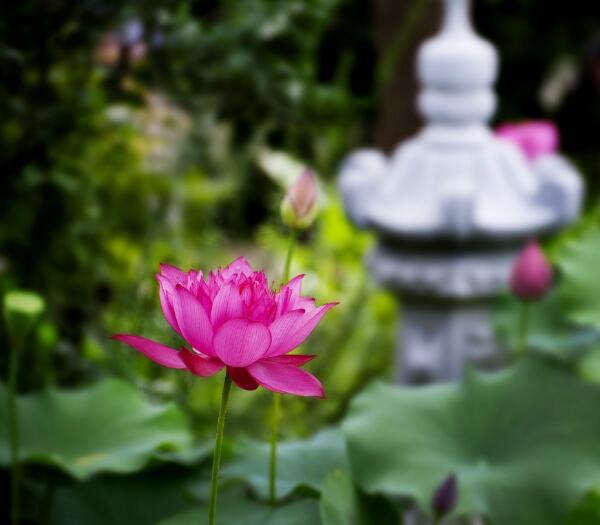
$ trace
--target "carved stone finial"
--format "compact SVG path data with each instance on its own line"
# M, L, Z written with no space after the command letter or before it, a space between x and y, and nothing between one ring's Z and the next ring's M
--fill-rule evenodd
M445 0L445 13L440 33L423 44L419 52L418 59L418 74L423 86L418 103L421 112L430 123L484 123L493 115L495 108L495 97L492 87L497 75L497 54L493 46L475 33L470 20L470 0Z
M470 17L470 10L471 4L470 0L450 0L446 2L442 30L443 33L456 33L460 35L463 35L467 33L474 33Z

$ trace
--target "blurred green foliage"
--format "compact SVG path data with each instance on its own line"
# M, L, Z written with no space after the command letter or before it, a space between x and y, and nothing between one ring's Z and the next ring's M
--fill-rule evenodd
M596 523L600 523L600 492L596 489L586 494L577 505L569 514L563 525L592 525Z
M364 122L372 116L376 102L370 83L374 62L357 61L373 48L368 7L344 0L272 2L267 0L190 2L178 0L164 2L58 1L49 3L33 1L4 6L0 29L0 168L0 293L20 288L36 290L48 306L23 351L19 388L31 392L54 385L83 388L103 376L119 376L139 387L154 400L176 399L199 437L213 435L219 381L161 369L108 338L114 332L134 332L178 345L161 314L154 274L162 260L188 268L224 265L242 253L277 281L283 265L287 232L276 219L283 190L264 171L259 160L266 150L290 153L331 181L340 157L364 138ZM308 348L322 357L314 366L329 391L327 402L287 400L283 432L287 435L307 434L328 420L338 419L349 398L365 381L388 370L395 310L393 301L380 292L374 293L362 270L362 259L368 240L354 235L333 195L326 204L320 225L301 239L293 272L310 273L305 290L321 300L341 300L344 304L317 333ZM50 511L52 522L89 519L148 523L149 514L129 508L119 519L108 504L116 501L102 477L76 486L38 464L80 449L67 444L57 451L43 438L28 469L41 472L24 491ZM239 429L263 439L270 395L235 392L231 410L231 434ZM159 518L182 496L175 494L158 503L151 519ZM151 480L130 478L124 491L150 490ZM69 425L49 413L47 422L69 434ZM5 324L0 326L0 345L9 348ZM131 461L117 450L117 469ZM6 375L6 360L0 357L0 376ZM111 393L97 408L117 400ZM73 411L57 403L57 414ZM80 435L82 447L90 445L88 436Z
M34 389L46 383L79 384L109 372L144 384L156 394L190 396L194 407L212 411L213 384L189 391L189 381L144 362L107 340L114 331L134 331L164 339L171 337L160 314L153 274L161 260L191 268L222 265L241 253L278 275L285 232L275 219L281 191L259 167L259 157L266 147L292 152L330 179L340 156L361 138L362 122L374 109L374 98L365 89L372 64L360 66L368 78L356 89L356 50L371 46L369 27L336 20L341 14L363 10L344 0L221 2L84 2L21 3L6 7L0 27L0 100L3 116L0 126L0 222L8 227L0 229L0 291L22 286L36 290L47 302L48 310L23 359L49 354L51 371L42 375L24 373L19 382L23 389ZM327 276L319 277L320 300L370 295L359 272L363 243L357 245L336 204L322 230L303 240L303 260L311 260L310 251L325 245ZM369 298L367 311L389 325L391 302L379 307L381 300ZM359 380L355 369L355 380L337 382L349 394ZM383 356L390 337L384 336L380 345ZM385 358L375 363L375 369L385 368ZM354 24L352 39L344 30ZM339 413L339 407L329 407L328 414ZM311 269L298 264L297 271Z
M526 345L529 351L537 352L576 367L583 378L600 383L600 333L598 323L598 298L596 278L600 238L598 228L598 215L600 207L596 205L585 212L578 222L547 243L546 252L555 268L553 290L546 296L529 306L529 323ZM521 314L521 301L507 293L499 298L495 306L493 321L498 339L506 349L514 351L517 344L517 334L514 329Z

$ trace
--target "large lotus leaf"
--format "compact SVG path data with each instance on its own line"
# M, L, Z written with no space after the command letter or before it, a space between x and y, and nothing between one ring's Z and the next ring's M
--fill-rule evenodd
M598 274L600 267L600 232L594 231L586 234L564 246L557 259L557 264L562 274L562 281L560 285L560 292L565 308L569 315L575 322L600 328L600 281Z
M344 428L348 441L348 451L354 479L366 492L413 497L426 511L434 489L450 473L456 473L459 483L458 514L484 513L495 524L547 525L561 522L585 490L600 481L600 387L582 382L558 364L531 356L501 373L488 375L469 373L463 384L414 388L401 388L380 384L374 384L353 401Z
M171 448L158 450L154 453L153 457L165 463L173 463L186 466L194 465L212 456L214 445L212 441L201 443L197 443L193 446L173 449Z
M192 437L183 413L173 404L161 405L149 403L133 386L118 380L107 380L75 392L51 389L38 393L19 397L18 402L20 437L20 460L53 465L80 479L86 479L100 472L133 472L142 468L153 456L168 452L180 452L185 458L192 443ZM7 465L9 458L6 406L6 388L0 384L0 464Z
M317 493L320 489L322 480L329 472L335 469L349 469L345 445L345 439L341 431L334 429L327 429L306 440L279 443L278 450L277 490L278 497L286 497L297 489L304 488ZM246 481L262 498L268 498L269 444L245 440L238 445L236 454L238 459L223 470L223 477Z
M340 470L336 470L329 473L324 479L322 489L320 503L320 514L323 525L352 525L359 522L360 508L357 499L356 490L352 478L348 472Z
M230 489L221 493L218 502L217 525L316 525L320 524L318 500L314 499L306 499L290 503L283 506L273 507L266 503L251 499L241 491L237 489ZM208 523L206 505L198 505L162 521L158 525L204 525Z
M163 467L131 475L103 475L83 483L74 482L56 487L52 501L51 512L48 523L52 525L150 525L189 507L190 501L186 489L193 476L199 475L195 470L167 467Z
M600 342L600 331L588 326L581 326L570 320L558 292L553 292L542 300L529 305L529 319L527 337L527 346L529 350L537 351L563 359L570 359L580 357L582 351L591 349ZM505 347L514 351L517 345L519 320L522 313L522 302L513 297L507 295L499 300L494 313L494 323L498 338Z
M320 502L320 512L322 525L397 525L399 521L398 511L388 502L379 497L368 497L358 491L349 472L336 470L329 473L323 481Z

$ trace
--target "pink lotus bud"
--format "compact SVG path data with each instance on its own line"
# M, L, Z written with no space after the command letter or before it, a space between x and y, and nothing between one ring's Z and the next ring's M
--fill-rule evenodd
M496 135L501 138L511 142L518 146L529 160L533 160L542 155L553 153L558 149L559 139L559 133L557 128L552 122L546 121L526 121L526 122L515 124L503 124L496 129Z
M305 169L304 171L289 188L282 202L280 211L283 222L292 228L303 229L307 228L313 223L318 211L318 192L316 180L313 172L309 169Z
M458 484L456 476L452 474L445 479L438 487L434 493L431 500L431 507L434 514L437 518L441 518L449 514L455 506L458 498Z
M538 299L545 295L552 285L552 269L543 252L535 241L531 241L521 252L515 261L512 268L510 284L512 292L518 297L523 300L533 300Z

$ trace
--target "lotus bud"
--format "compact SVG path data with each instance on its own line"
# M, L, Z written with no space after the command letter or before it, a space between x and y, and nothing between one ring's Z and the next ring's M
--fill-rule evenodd
M514 295L523 300L534 300L539 299L545 295L551 287L552 283L552 269L540 247L537 242L531 240L521 252L515 261L512 268L510 283L511 289Z
M6 293L3 299L3 306L5 321L10 333L12 337L22 339L26 336L29 331L43 312L45 308L44 300L40 296L33 292L24 290L14 290Z
M311 226L315 219L318 212L318 192L316 179L313 173L310 169L305 169L304 171L289 188L281 204L280 212L283 222L290 227L296 229L305 229Z
M434 493L431 500L431 508L435 517L439 519L451 513L455 506L458 498L458 482L456 477L453 473L445 479L437 488Z
M547 121L527 121L522 123L502 125L496 129L496 135L500 138L511 142L517 146L530 161L534 161L537 157L557 152L559 141L559 133L557 128L554 123Z

